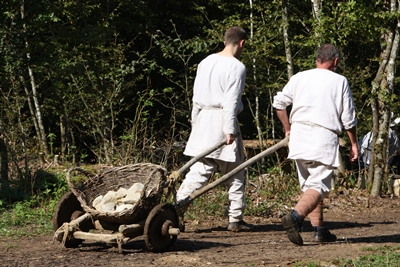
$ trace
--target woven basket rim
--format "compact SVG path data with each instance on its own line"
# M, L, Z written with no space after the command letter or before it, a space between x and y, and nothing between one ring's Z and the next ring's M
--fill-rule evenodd
M152 174L161 175L161 179L158 182L157 187L162 186L162 184L166 178L165 176L167 172L163 166L151 163L136 163L122 166L112 167L108 169L103 170L96 174L85 170L79 167L74 167L68 170L66 177L68 185L70 189L77 198L85 212L91 214L94 218L98 217L105 218L110 221L113 221L113 218L118 221L124 221L126 220L131 222L136 218L132 218L132 214L146 201L145 192L149 183L152 182ZM116 172L125 169L136 169L139 168L146 168L150 170L149 174L149 178L145 181L144 188L142 192L139 200L132 208L121 211L117 211L107 212L97 210L92 207L91 203L87 203L85 194L81 191L79 191L79 187L89 183L93 180L98 178L106 173L112 172ZM71 175L73 171L77 171L87 176L88 179L85 182L78 186L74 185L71 180ZM160 196L154 196L157 197L162 197Z

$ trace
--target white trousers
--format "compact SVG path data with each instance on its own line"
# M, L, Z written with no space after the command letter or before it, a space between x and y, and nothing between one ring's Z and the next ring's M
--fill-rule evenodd
M227 162L215 159L208 158L204 158L193 164L186 176L177 193L176 198L178 203L188 197L190 194L206 185L212 173L218 171L223 175L229 172L238 166L241 163L233 162ZM237 222L243 219L243 212L246 206L244 199L244 170L242 170L234 175L225 182L229 187L228 200L229 198L229 205L228 210L229 222Z
M304 160L295 160L298 172L300 187L304 193L307 189L312 189L316 190L321 193L322 198L326 197L329 194L331 186L333 170L333 167L326 165L316 161Z

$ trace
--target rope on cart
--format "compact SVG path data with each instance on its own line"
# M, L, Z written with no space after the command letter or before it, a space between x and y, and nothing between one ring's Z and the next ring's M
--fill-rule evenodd
M56 233L53 237L53 244L56 239L56 234L60 232L64 232L62 242L61 240L60 248L64 248L68 237L71 237L75 231L79 231L80 230L78 226L77 225L73 225L67 222L65 222L56 232Z
M122 244L124 243L123 238L124 238L123 234L119 233L120 234L117 234L116 240L118 245L118 249L119 253L122 253Z

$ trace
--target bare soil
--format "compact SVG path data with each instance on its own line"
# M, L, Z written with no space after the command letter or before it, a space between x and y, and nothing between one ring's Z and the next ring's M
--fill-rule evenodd
M387 196L375 200L361 195L346 196L346 194L338 194L325 200L325 219L326 225L338 238L337 242L326 244L318 244L311 242L313 234L310 222L306 220L302 235L305 242L304 246L297 246L288 241L279 218L245 217L246 221L255 225L255 231L234 233L226 231L226 218L205 218L198 220L186 222L186 231L180 234L176 242L168 252L158 253L147 252L143 236L139 236L123 246L123 250L120 254L117 248L103 243L85 241L77 248L69 249L60 247L60 243L52 240L54 235L49 235L32 238L3 238L0 242L0 266L7 266L114 266L118 267L133 266L271 266L294 266L296 262L305 262L312 261L323 266L335 266L341 259L356 258L362 255L371 254L368 248L387 246L396 247L400 245L400 233L399 224L400 202L398 198Z

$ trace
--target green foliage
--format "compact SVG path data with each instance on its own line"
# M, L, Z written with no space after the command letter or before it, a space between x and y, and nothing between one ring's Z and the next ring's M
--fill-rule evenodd
M304 263L300 262L296 262L294 265L294 267L317 267L321 266L316 262L312 261L310 262Z
M300 191L297 177L290 173L285 173L281 167L273 167L265 169L257 170L257 172L254 168L250 174L249 182L246 190L251 200L245 213L254 216L272 216L280 212L285 212L285 206L292 207L297 202ZM250 188L252 184L253 188Z
M2 204L0 207L5 207L6 209L8 205L12 205L16 202L25 200L38 194L48 194L51 192L56 192L63 188L66 188L66 183L65 179L58 178L63 176L61 174L55 175L41 169L38 170L33 174L30 173L31 169L27 169L24 171L21 170L18 176L14 179L3 183L0 189L0 199Z
M58 175L56 179L56 183L45 183L45 189L35 192L35 195L25 195L23 200L12 203L6 203L4 200L0 202L0 235L7 236L33 236L48 233L53 230L52 221L52 217L54 209L62 195L68 190L65 181L65 177L62 175Z
M381 246L383 247L372 248L368 247L360 249L372 252L368 255L362 256L358 258L352 259L338 259L328 263L324 262L314 261L300 261L295 263L294 266L299 267L320 267L329 265L341 267L380 267L395 266L399 266L400 262L400 258L399 247L393 247Z
M259 172L252 168L249 180L247 181L245 189L245 199L246 205L245 216L251 216L272 217L287 212L286 206L293 206L297 201L300 192L297 178L283 172L280 168L275 167ZM203 215L210 216L226 216L226 209L228 205L228 189L225 185L212 190L198 198L194 200L193 204L184 215L188 218L193 219L201 219Z
M359 257L361 258L355 259L349 259L341 261L340 264L341 267L373 267L400 266L400 258L399 247L380 247L378 248L374 248L371 254L364 256Z
M17 145L19 136L30 136L28 129L33 129L35 117L27 107L30 81L26 67L29 62L38 83L38 97L48 130L47 137L53 153L64 153L62 157L69 160L114 163L125 162L120 158L134 154L121 141L132 131L131 127L137 128L135 138L151 140L145 146L162 140L170 143L184 139L190 126L191 90L198 62L207 55L223 48L222 37L225 28L234 25L242 25L251 34L242 57L248 71L245 98L249 106L243 111L243 134L249 139L258 137L252 113L256 97L263 97L260 103L262 131L266 136L276 135L281 128L267 113L271 108L271 97L287 83L285 50L282 36L281 1L260 1L250 5L241 1L222 2L201 0L185 4L175 1L132 2L125 0L104 3L98 1L77 3L68 1L42 2L37 6L25 5L26 17L21 19L19 3L8 3L2 7L3 35L0 46L3 74L1 81L2 105L11 107L22 112L2 111L1 120L6 129L10 129L8 136ZM382 26L394 21L396 14L385 12L380 2L372 4L368 1L324 1L320 22L313 17L308 1L289 2L289 36L295 67L295 72L314 67L314 52L320 42L331 42L339 46L343 53L342 71L349 79L356 96L360 116L364 116L370 81L376 70L376 60L379 56ZM63 123L69 135L66 144L61 143L60 118L66 119ZM37 142L31 142L27 149L37 149ZM133 146L143 148L142 144L134 142ZM135 156L124 161L136 161ZM25 77L25 83L19 81L21 77ZM27 62L26 51L31 55ZM22 126L12 123L19 120ZM368 119L369 109L363 121ZM27 42L30 49L23 48Z
M188 209L186 213L185 212L185 217L191 219L191 220L195 219L199 220L208 217L214 217L212 216L220 217L226 215L227 199L227 191L223 189L224 190L214 190L194 200L194 201Z

